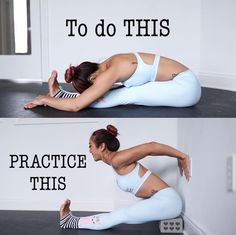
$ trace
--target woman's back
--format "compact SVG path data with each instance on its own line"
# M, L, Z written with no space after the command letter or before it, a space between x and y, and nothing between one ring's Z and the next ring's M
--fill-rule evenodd
M125 54L116 54L112 56L99 65L101 66L100 67L101 71L104 71L112 66L112 67L116 67L117 75L117 82L121 82L126 80L130 78L135 72L138 66L138 63L146 65L153 65L155 61L155 54L147 53L138 53L138 55L134 53L127 53ZM160 57L160 62L155 66L159 67L157 69L156 67L157 73L153 79L155 81L159 80L160 81L164 81L171 80L175 75L188 69L187 67L176 61L168 58L166 57ZM137 56L141 57L139 58L141 59L137 59Z

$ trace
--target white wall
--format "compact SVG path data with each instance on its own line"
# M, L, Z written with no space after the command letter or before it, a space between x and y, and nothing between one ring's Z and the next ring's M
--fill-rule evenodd
M33 65L29 67L20 56L0 56L0 79L17 79L40 80L47 81L49 74L52 69L57 69L59 72L59 81L64 82L64 72L70 63L77 64L85 60L98 61L107 57L114 53L138 51L155 52L178 60L190 67L199 77L202 86L232 90L236 90L236 71L234 54L236 54L236 31L234 23L236 20L235 14L236 4L235 0L200 0L196 1L192 0L180 0L176 1L166 0L127 1L123 0L110 3L109 0L94 1L58 0L47 0L40 1L41 5L39 12L34 11L32 15L34 23L40 20L38 15L41 11L41 26L33 27L34 35L39 35L41 29L41 37L38 36L41 42L41 49L39 43L34 41L33 46L37 45L33 52L37 54L37 61L32 59ZM169 18L171 32L168 37L125 37L126 29L123 25L123 18L144 19L156 19ZM85 23L88 27L88 34L84 37L77 36L73 37L68 37L68 28L65 21L72 18L77 19L79 23ZM94 32L95 25L100 22L100 19L105 19L105 23L113 23L116 27L116 35L113 37L97 37ZM35 6L34 1L30 5Z
M140 51L155 52L178 60L190 67L199 77L200 81L203 86L230 90L236 90L236 70L234 56L236 52L236 31L234 23L236 20L235 14L236 4L234 0L229 0L225 1L219 0L189 1L185 0L173 1L169 0L125 1L125 0L113 2L112 6L108 0L104 0L97 2L91 0L81 3L79 1L71 0L69 4L62 1L53 0L48 2L48 21L49 55L48 71L55 69L59 69L60 81L64 81L63 77L64 71L70 63L77 64L85 60L91 60L98 61L107 57L114 53L125 52ZM125 29L121 23L124 18L159 18L170 18L170 23L171 35L165 38L155 37L130 37L125 37ZM83 38L79 37L70 38L66 35L65 18L74 18L88 25L89 32L87 36ZM94 27L102 17L106 22L113 23L117 26L117 34L113 37L98 38L93 31ZM44 76L43 80L47 81L47 76ZM135 12L133 9L135 5Z
M99 61L115 53L140 51L151 52L167 56L178 60L190 67L197 73L199 72L200 62L200 29L201 1L187 0L180 0L176 1L168 0L149 0L143 1L127 0L114 1L104 0L96 1L90 0L84 1L70 0L66 1L62 0L38 0L40 7L35 4L35 1L31 0L31 8L36 5L37 9L31 12L32 34L34 40L36 36L38 41L32 40L33 55L37 55L37 60L29 56L0 56L0 79L23 79L39 81L41 77L43 81L47 81L49 74L52 69L59 70L60 80L64 82L64 72L70 63L78 64L85 60ZM169 19L170 36L166 37L126 37L127 28L122 25L124 19L159 19ZM77 36L73 37L68 37L69 30L66 26L66 19L77 19L79 24L82 23L86 24L88 28L88 34L84 37ZM97 37L94 32L95 25L100 24L100 19L104 19L106 24L113 23L116 27L116 33L114 37ZM31 59L31 66L25 62L24 58ZM157 27L157 33L159 34L160 27L158 22ZM153 29L151 23L149 29L151 34ZM137 31L137 27L132 32L134 35Z
M107 211L127 205L136 200L133 196L123 192L116 185L111 168L101 162L95 163L88 151L88 140L93 130L104 127L108 124L115 124L120 132L121 149L145 142L154 140L171 145L189 154L193 160L193 176L188 184L184 178L179 177L176 165L176 160L163 157L148 157L141 161L144 165L159 175L171 185L175 187L181 194L185 204L184 215L187 222L191 221L195 228L199 228L209 235L228 234L233 234L236 228L233 222L236 215L236 194L226 190L226 158L236 152L235 146L236 132L236 119L230 119L72 119L0 119L0 126L1 131L0 136L1 147L0 168L0 183L1 187L0 202L0 209L31 210L57 210L61 202L68 197L72 199L72 210L88 210ZM87 154L87 169L27 169L9 169L10 161L9 154L13 153L20 154L27 154L32 157L35 153L41 156L46 153L81 154ZM28 179L32 176L66 176L67 189L63 191L32 191L32 186Z
M200 74L201 83L205 86L232 90L236 90L236 68L235 64L236 44L235 45L236 37L236 26L235 28L236 17L235 13L236 7L236 2L233 0L202 0L201 21L201 41Z
M57 210L61 202L68 197L73 201L72 210L90 210L105 211L129 204L137 198L121 191L116 185L111 168L101 162L95 163L88 151L88 140L93 130L104 127L108 124L113 124L117 126L120 133L119 138L121 142L121 149L145 142L153 140L169 144L177 148L177 120L175 119L137 119L74 119L73 120L63 119L0 119L0 138L1 146L0 169L0 183L1 187L0 202L0 209L31 210ZM43 154L86 154L87 158L87 165L86 169L54 169L50 168L46 169L31 169L9 168L10 164L10 159L9 154L28 154L31 159L37 154L41 158ZM171 185L176 186L177 174L176 161L173 159L148 157L150 158L143 160L143 164L156 172ZM33 176L66 176L66 189L62 191L32 191L32 184L28 179Z
M179 180L179 189L180 190L185 202L185 216L208 235L234 234L236 230L235 220L236 216L236 193L228 192L226 188L226 160L231 154L236 153L236 119L180 119L178 125L178 146L192 157L193 161L193 175L190 182L188 184L182 179Z
M60 81L64 81L64 72L71 62L73 64L78 64L85 60L89 60L98 61L112 55L114 53L139 51L152 52L171 57L176 59L187 65L197 72L199 71L200 63L200 5L201 1L185 0L174 1L168 0L155 0L137 1L133 0L127 1L126 0L116 1L103 0L99 1L88 0L83 2L74 0L67 1L57 0L48 0L49 50L49 70L58 69L60 76ZM167 37L125 37L126 29L123 25L123 19L131 19L161 19L166 18L170 20L170 35ZM71 37L67 36L69 32L65 22L67 18L73 18L78 19L79 23L85 23L88 27L88 34L84 37L77 36ZM117 31L115 37L106 37L100 38L95 35L94 30L95 25L100 22L100 19L105 19L105 23L111 23L115 24ZM43 78L46 82L47 77Z

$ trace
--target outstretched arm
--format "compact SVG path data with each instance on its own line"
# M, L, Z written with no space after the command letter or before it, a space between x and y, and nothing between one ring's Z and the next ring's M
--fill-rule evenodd
M189 180L190 176L190 164L188 155L170 146L163 144L155 142L151 142L149 143L148 143L136 146L119 152L117 157L112 160L115 162L111 163L115 166L120 167L129 165L147 156L167 156L175 158L178 160L178 165L180 172L181 175L185 175L186 179Z
M37 97L33 100L27 104L26 103L25 108L33 108L39 105L43 105L52 107L56 109L67 111L72 111L76 112L84 108L89 106L89 105L97 100L105 94L112 86L116 81L117 79L116 72L114 67L110 67L110 68L97 77L93 85L86 90L76 98L56 98L48 96L41 96Z

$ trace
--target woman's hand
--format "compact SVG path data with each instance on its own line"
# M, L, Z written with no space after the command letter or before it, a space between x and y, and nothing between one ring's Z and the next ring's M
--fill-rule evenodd
M37 97L33 100L24 105L24 108L27 109L31 109L36 107L39 106L45 105L44 103L44 99L48 96L39 96Z
M190 168L190 159L188 155L185 155L183 158L179 159L178 160L178 165L181 176L183 176L184 173L185 176L187 181L189 181L190 177L191 177Z

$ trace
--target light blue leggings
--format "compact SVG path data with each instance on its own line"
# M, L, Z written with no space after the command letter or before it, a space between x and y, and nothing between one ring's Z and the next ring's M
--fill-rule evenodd
M105 108L123 105L131 104L149 106L161 106L182 107L186 107L194 105L198 102L201 96L201 88L199 83L197 79L190 69L179 74L171 80L167 81L159 81L149 82L145 84L138 86L128 87L130 88L124 87L108 91L104 96L97 101L90 105L90 107L95 108ZM54 96L57 97L77 97L80 93L74 93L66 91L62 89Z
M175 190L169 187L162 190L156 193L151 197L147 199L143 199L133 204L128 207L121 209L108 213L104 213L86 217L81 217L81 218L70 215L72 217L61 220L61 227L63 228L82 229L101 230L110 228L114 226L122 223L131 224L139 224L152 221L156 221L175 218L180 215L182 208L182 201L180 197ZM79 222L83 220L89 220L94 222L87 223Z

